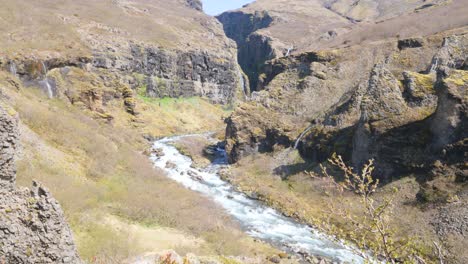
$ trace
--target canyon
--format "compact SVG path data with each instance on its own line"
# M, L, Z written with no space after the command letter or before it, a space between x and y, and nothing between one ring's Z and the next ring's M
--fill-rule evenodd
M464 253L468 222L467 160L468 8L465 0L359 0L260 0L214 17L204 14L202 1L196 0L13 1L0 0L0 110L1 165L0 262L15 263L346 263L389 260L382 252L373 236L362 244L353 239L353 225L337 212L343 203L322 174L326 168L339 183L344 177L330 162L336 153L358 173L369 160L374 160L372 177L380 182L373 196L377 202L391 200L393 206L388 225L397 242L410 241L390 261L413 263L467 263L468 255ZM343 194L351 213L361 213L359 196L350 191Z

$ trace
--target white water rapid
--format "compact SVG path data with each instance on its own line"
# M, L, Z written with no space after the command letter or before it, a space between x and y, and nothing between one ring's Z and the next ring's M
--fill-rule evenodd
M204 169L196 169L191 167L192 163L191 159L181 154L171 143L182 137L165 138L155 142L153 148L158 149L161 154L150 156L155 166L164 170L170 178L189 189L206 195L221 205L231 215L240 222L245 232L251 236L267 242L279 248L301 254L325 257L341 263L362 263L365 261L350 249L320 233L308 226L301 224L258 202L237 191L229 184L220 178L218 172L227 165L225 150L218 149L216 159L211 165Z

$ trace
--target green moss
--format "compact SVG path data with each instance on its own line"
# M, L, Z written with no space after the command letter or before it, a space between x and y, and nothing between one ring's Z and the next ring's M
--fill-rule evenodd
M446 82L454 84L458 86L461 86L468 85L468 71L459 70L455 70L449 77L445 79Z
M412 96L421 97L428 94L435 94L434 85L434 77L433 75L429 75L421 74L413 72L407 72L407 73L413 81L414 79L416 90Z
M152 98L144 96L139 95L138 98L142 100L146 103L159 106L159 107L167 109L177 107L177 104L182 103L188 103L193 106L198 106L201 102L203 99L199 97L184 97L176 98L168 97L156 98Z

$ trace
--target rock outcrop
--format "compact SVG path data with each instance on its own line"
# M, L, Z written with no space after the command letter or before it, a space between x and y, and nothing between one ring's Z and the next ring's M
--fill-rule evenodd
M14 158L18 140L17 121L0 107L0 138L2 146L0 150L0 230L0 263L81 263L73 239L72 233L65 219L62 209L58 203L45 188L35 181L31 190L24 188L15 187L16 170L15 172Z
M466 159L468 159L468 71L464 70L457 70L446 68L442 68L439 72L439 80L437 86L438 104L437 109L430 122L430 130L433 136L431 143L431 150L437 154L445 164L456 166L456 179L460 182L466 182L468 178Z
M170 53L152 48L142 49L138 47L133 47L132 51L135 64L130 66L136 72L143 74L147 76L146 87L146 94L151 97L179 97L202 96L208 98L217 103L228 103L234 100L236 89L232 88L238 81L236 74L236 64L224 59L203 52L187 53Z
M265 108L264 114L257 116L245 111L245 106L241 106L228 121L227 136L227 148L231 163L245 155L258 151L255 147L261 142L267 142L270 151L283 147L296 147L304 158L313 162L324 162L335 152L344 156L347 161L357 168L370 159L376 159L377 175L386 182L411 172L424 173L432 170L434 161L440 160L457 167L457 178L464 178L463 161L466 157L466 106L462 98L466 97L466 58L467 36L462 29L460 34L448 35L444 33L421 39L422 46L401 49L401 41L388 41L369 45L316 52L309 52L269 61L264 66L264 76L260 83L265 87L263 91L253 93L249 105L261 105L255 109ZM271 128L281 131L285 123L294 124L287 126L286 140L270 137ZM263 126L267 120L271 121L268 126Z
M226 12L217 17L222 24L225 32L228 37L236 41L238 48L238 53L237 55L239 63L249 79L250 83L250 90L254 92L257 88L257 83L259 75L262 70L263 65L266 61L280 56L279 52L281 51L273 47L272 39L266 36L256 33L257 30L268 27L273 22L273 18L266 11L262 12L246 13L234 11L235 12Z
M186 0L186 4L190 7L198 11L203 11L203 2L202 4L201 0Z
M229 153L228 158L229 162L234 163L241 158L256 152L272 152L275 146L280 146L287 147L291 145L292 140L290 132L292 131L293 124L285 120L281 120L280 116L263 106L257 104L247 103L241 106L237 111L226 120L227 125L226 134L226 151Z
M10 190L14 188L16 180L16 169L14 160L15 152L17 145L18 137L18 133L16 129L16 122L14 118L9 117L7 113L0 107L0 140L1 144L0 153L0 190Z
M465 14L468 10L463 0L451 1L442 0L412 1L397 0L390 4L384 0L348 1L344 0L332 1L306 0L258 0L253 3L234 11L225 12L217 17L223 25L227 36L236 41L238 45L238 60L243 69L249 77L252 91L258 91L264 87L256 85L262 76L265 61L277 58L314 51L325 50L369 43L390 38L400 38L398 45L399 49L417 48L425 44L419 36L426 36L446 30L465 26L467 22ZM445 17L449 13L448 18L441 23L434 23L433 17Z
M65 74L71 69L82 70L93 86L98 83L108 92L114 88L114 94L122 94L117 90L124 86L131 89L134 97L138 94L151 97L183 97L200 96L208 99L214 103L224 104L233 103L239 90L240 83L235 44L225 36L218 21L202 12L202 5L200 0L180 1L159 0L151 2L145 1L115 1L97 2L88 0L76 8L81 12L69 14L75 3L67 0L63 8L52 9L31 0L26 3L30 7L27 16L35 20L42 19L48 23L35 24L22 25L21 34L26 36L19 45L18 40L12 39L4 44L7 52L0 55L0 68L9 71L20 78L26 86L38 86L50 97L63 97L69 89L67 83L74 82ZM93 88L83 89L83 93L92 93L101 98L109 98L121 99L123 96L113 96ZM14 1L6 1L5 6L17 11L21 7ZM17 22L9 17L1 23L12 26ZM36 34L37 30L49 33L51 37ZM2 33L8 34L10 26L5 26ZM138 113L133 109L129 109L128 113ZM128 102L123 103L128 108ZM53 71L59 71L60 75Z

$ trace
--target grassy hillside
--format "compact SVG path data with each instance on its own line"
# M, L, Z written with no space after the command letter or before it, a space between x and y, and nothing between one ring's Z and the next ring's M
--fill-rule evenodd
M23 55L31 53L39 57L62 55L72 56L89 54L92 41L99 37L110 42L120 39L131 39L138 41L156 44L163 47L182 49L217 49L221 51L224 43L222 30L216 24L214 19L207 16L178 2L167 0L152 1L146 0L129 1L121 0L110 0L96 1L92 0L76 1L69 0L61 1L46 0L36 1L23 1L1 0L0 21L1 50L0 55ZM218 40L206 42L201 40L209 38Z
M81 256L86 260L103 261L107 263L116 263L146 252L157 252L167 249L174 249L183 254L190 252L200 255L238 255L249 256L274 252L271 248L248 237L242 233L237 223L233 222L218 206L206 198L190 191L167 179L162 172L154 168L143 152L148 148L150 143L143 139L143 135L150 132L154 136L165 136L177 134L213 131L222 128L222 118L226 111L199 98L179 99L151 99L139 96L136 100L143 111L137 122L120 104L108 105L107 112L116 117L112 123L96 116L96 112L85 109L79 105L72 105L65 99L49 99L36 88L22 86L14 76L0 72L1 101L15 108L21 120L21 138L22 148L18 163L18 183L27 187L34 178L46 185L62 205L75 236Z
M391 38L406 38L414 36L426 36L454 28L464 26L468 23L468 19L466 15L468 8L465 0L396 0L392 1L382 0L364 0L360 1L340 0L335 1L327 0L299 0L295 1L281 0L258 0L248 6L232 12L241 12L258 16L265 12L272 17L274 22L266 28L260 28L256 33L272 38L274 47L286 50L292 47L296 53L307 51L340 47L348 45L354 45ZM434 17L440 17L445 19L434 19Z

